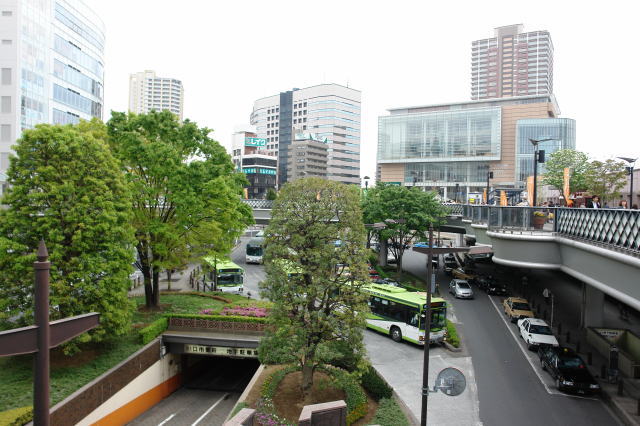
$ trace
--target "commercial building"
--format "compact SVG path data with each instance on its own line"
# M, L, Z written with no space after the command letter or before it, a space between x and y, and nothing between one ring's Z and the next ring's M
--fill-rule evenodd
M290 179L287 165L292 154L292 146L296 133L308 132L313 134L315 138L327 138L327 165L326 178L350 184L360 184L360 91L336 84L322 84L315 86L283 92L255 101L250 120L251 124L256 126L257 137L267 139L267 154L278 158L278 185L281 186Z
M489 171L494 173L490 183L491 187L503 189L517 189L525 187L520 173L526 173L526 158L529 148L517 139L557 137L565 139L557 144L558 148L575 146L575 122L567 119L556 119L559 110L553 95L536 95L497 99L388 109L391 115L379 117L377 164L379 181L409 186L415 185L426 190L437 190L443 198L464 199L468 193L482 192L486 188Z
M147 70L145 71L131 74L129 80L129 111L137 113L142 113L146 114L152 110L160 111L167 110L178 116L182 121L183 115L184 89L181 81L173 78L157 77L155 71Z
M276 185L277 163L277 159L265 153L266 149L266 140L262 138L258 138L254 130L250 128L236 130L232 137L232 160L238 171L242 171L246 176L249 183L246 189L246 196L251 199L265 199L269 189L275 189Z
M103 119L104 25L97 15L80 0L1 0L0 5L0 195L4 187L11 149L23 130L31 128L40 123L67 124L94 117Z
M499 27L494 30L494 37L486 39L472 41L471 96L472 100L530 95L549 94L553 93L553 45L548 31L541 31L523 32L523 24Z
M290 154L286 165L288 178L290 182L305 177L311 177L326 178L328 166L328 144L326 138L322 139L317 138L314 134L304 132L300 133L296 133L290 148Z

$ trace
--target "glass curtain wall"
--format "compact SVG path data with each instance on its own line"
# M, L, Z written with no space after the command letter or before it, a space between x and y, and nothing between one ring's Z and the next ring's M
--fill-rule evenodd
M576 145L576 125L575 120L566 118L549 118L547 119L523 119L517 121L516 152L516 178L519 183L524 185L528 176L533 176L533 162L534 148L529 139L537 140L546 139L553 139L551 140L539 143L539 149L545 151L545 157L559 150L566 149L575 149ZM545 171L545 164L541 162L538 166L538 174L543 175Z

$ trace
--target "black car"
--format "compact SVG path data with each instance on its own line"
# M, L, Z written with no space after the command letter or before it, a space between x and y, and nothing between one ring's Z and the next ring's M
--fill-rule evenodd
M564 347L557 347L541 346L538 351L542 369L548 371L552 378L555 380L557 388L561 391L589 394L600 392L600 386L590 374L583 360L572 349Z
M494 280L489 283L485 291L490 295L508 296L509 294L507 287L503 284L498 283Z

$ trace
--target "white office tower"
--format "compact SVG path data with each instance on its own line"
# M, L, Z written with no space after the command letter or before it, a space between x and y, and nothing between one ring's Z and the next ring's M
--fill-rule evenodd
M0 195L4 191L9 158L12 152L11 147L20 136L22 130L31 128L40 123L66 124L77 123L80 119L103 118L104 25L97 15L80 0L0 0Z

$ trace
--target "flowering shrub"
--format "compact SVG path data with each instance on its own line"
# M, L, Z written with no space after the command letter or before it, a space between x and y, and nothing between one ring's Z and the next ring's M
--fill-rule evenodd
M216 313L217 312L213 309L208 308L200 311L199 314L206 315L215 315Z
M243 316L254 317L266 317L268 312L267 309L262 307L249 306L247 307L224 307L220 314L221 315Z

